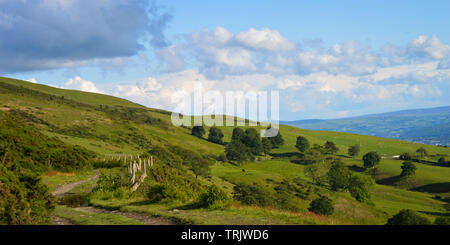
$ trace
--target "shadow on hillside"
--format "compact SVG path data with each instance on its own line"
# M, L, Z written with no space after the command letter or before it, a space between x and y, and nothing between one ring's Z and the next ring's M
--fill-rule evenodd
M382 179L376 181L377 184L386 185L394 185L403 179L399 176L393 176L391 177L390 177Z
M422 186L412 189L414 191L424 192L431 193L443 193L450 192L450 182L445 182L441 183L435 183Z
M450 216L450 213L433 212L426 211L417 211L424 214L439 216Z
M348 168L353 171L358 172L364 172L365 170L365 168L355 165L351 165L353 166L349 166Z
M289 158L294 157L301 158L305 155L299 152L286 152L284 153L274 153L268 154L271 156L275 158Z

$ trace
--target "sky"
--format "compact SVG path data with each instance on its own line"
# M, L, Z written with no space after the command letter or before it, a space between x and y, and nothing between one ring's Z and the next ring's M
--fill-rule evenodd
M0 75L57 87L109 94L123 98L151 107L174 110L171 95L183 89L191 94L195 83L201 83L206 90L235 91L280 91L280 120L336 118L408 109L450 105L450 1L320 1L233 1L190 1L174 0L156 1L134 0L0 0Z

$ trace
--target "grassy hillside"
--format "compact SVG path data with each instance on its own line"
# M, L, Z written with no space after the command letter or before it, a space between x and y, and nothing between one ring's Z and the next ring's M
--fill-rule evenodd
M99 158L108 158L112 155L135 155L149 152L156 157L158 166L154 168L147 184L140 190L140 194L132 195L120 193L92 195L91 202L96 206L120 209L124 211L143 212L180 220L185 223L206 224L384 224L388 218L403 208L411 208L432 219L446 212L444 199L450 196L450 169L427 163L417 163L416 176L407 183L398 183L394 178L399 175L402 161L389 159L404 152L414 154L417 148L423 147L431 154L427 161L436 162L438 156L450 156L450 148L446 148L378 137L335 132L306 130L281 124L280 131L286 144L272 151L272 156L258 156L255 162L245 163L241 166L217 161L218 156L224 153L224 146L209 142L204 138L192 137L190 128L176 127L171 124L169 112L144 107L125 100L105 95L60 89L7 78L0 78L0 110L35 129L45 136L72 146L95 152ZM335 157L341 159L354 174L361 175L362 154L373 150L383 155L376 178L378 182L371 191L375 206L358 202L346 192L335 192L324 186L315 186L305 174L306 165L296 163L295 158L282 156L287 153L298 152L295 147L296 137L302 135L313 144L323 144L327 141L333 141L339 149ZM195 200L187 198L183 201L160 203L149 203L147 192L153 188L165 188L161 183L172 184L181 190L196 196L213 184L218 186L231 196L235 185L242 183L251 184L256 183L274 197L276 203L272 206L262 207L243 205L235 200L229 208L222 210L213 210L188 206ZM319 195L327 195L334 201L335 213L328 217L314 214L307 211L310 201ZM186 163L201 158L211 162L211 178L195 177ZM361 154L353 158L347 156L347 147L356 144L361 145ZM225 136L223 141L230 142L233 127L220 127ZM47 183L65 182L60 177L45 176ZM280 200L289 197L283 207L278 207ZM118 174L117 170L104 170L109 174ZM67 217L74 216L68 211ZM59 213L66 209L58 208ZM281 188L288 188L282 193Z

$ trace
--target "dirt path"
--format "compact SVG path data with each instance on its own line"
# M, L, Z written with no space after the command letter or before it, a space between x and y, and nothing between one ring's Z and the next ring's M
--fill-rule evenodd
M70 183L62 185L54 190L52 193L53 195L57 197L62 196L69 193L71 190L78 186L86 183L90 181L98 179L99 175L98 171L97 173L96 171L95 174L89 178L89 179Z
M129 212L113 211L105 209L92 207L77 207L79 208L74 208L75 210L87 213L101 213L116 214L126 218L134 219L143 223L147 225L174 225L174 223L168 220L150 215L139 213ZM53 191L52 194L56 197L60 197L64 195L70 194L71 190L78 186L99 178L99 173L95 171L95 174L89 178L89 179L70 183L62 185ZM73 225L74 223L69 220L56 216L55 215L52 219L54 225Z
M77 207L79 208L75 208L75 210L88 213L102 213L115 214L128 218L140 221L146 225L173 225L174 223L167 220L163 218L156 217L154 216L141 213L129 212L122 212L117 210L113 210L113 211L105 209L93 207Z

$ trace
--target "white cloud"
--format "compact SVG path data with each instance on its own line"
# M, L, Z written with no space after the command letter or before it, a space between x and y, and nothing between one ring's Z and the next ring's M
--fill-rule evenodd
M98 90L93 82L86 80L81 79L81 77L77 76L74 78L70 78L63 86L63 88L68 89L78 90L86 92L100 93L104 93L99 90Z
M431 39L424 35L421 35L415 39L410 43L410 47L409 47L413 53L420 56L421 55L425 55L430 57L434 59L443 59L449 56L450 54L450 46L442 43L441 42L436 36L432 36Z
M267 29L258 30L251 27L248 31L238 33L235 37L236 41L240 43L249 48L255 49L259 49L273 51L286 51L294 49L295 47L289 40L281 35L279 31L275 30Z

